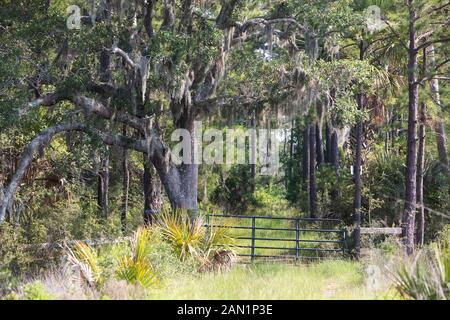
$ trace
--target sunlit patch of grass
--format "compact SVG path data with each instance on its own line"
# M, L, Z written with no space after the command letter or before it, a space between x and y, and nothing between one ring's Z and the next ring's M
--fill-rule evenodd
M175 280L165 288L152 293L150 298L157 299L214 299L218 300L247 299L253 300L262 299L307 299L373 299L382 297L382 293L369 291L364 284L364 276L356 262L342 261L326 261L304 265L268 264L263 263L234 267L230 272L215 274L211 273L196 277L185 277Z

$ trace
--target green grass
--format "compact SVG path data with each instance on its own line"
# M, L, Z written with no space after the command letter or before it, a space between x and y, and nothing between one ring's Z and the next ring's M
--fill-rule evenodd
M359 264L355 262L343 261L325 261L316 263L299 265L275 264L263 264L241 265L234 267L231 271L217 274L210 273L197 276L188 276L174 279L163 288L150 293L149 299L205 299L220 300L243 299L255 300L260 299L286 299L290 300L301 299L374 299L383 297L384 292L371 292L366 288L364 278Z

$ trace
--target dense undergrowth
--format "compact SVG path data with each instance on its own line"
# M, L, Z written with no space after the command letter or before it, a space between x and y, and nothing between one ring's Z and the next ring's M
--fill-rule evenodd
M412 257L405 256L400 244L390 240L374 245L360 261L333 259L314 261L302 259L298 262L266 262L259 260L251 264L236 264L237 259L233 245L236 241L228 228L209 229L201 227L204 222L202 218L190 219L185 213L163 215L153 226L147 228L141 227L130 237L114 243L95 248L81 241L64 247L63 259L42 273L20 278L8 277L9 281L2 282L2 299L50 300L55 299L441 299L448 299L450 291L450 251L448 246L449 234L445 230L440 237L440 241L423 247Z

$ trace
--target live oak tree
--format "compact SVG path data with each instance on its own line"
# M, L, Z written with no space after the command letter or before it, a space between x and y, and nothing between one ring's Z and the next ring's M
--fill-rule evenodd
M191 157L195 157L195 120L203 117L229 105L248 101L252 97L241 96L216 96L217 89L224 76L228 57L233 48L252 39L252 35L264 33L267 27L282 25L291 26L287 32L304 33L306 29L290 16L283 14L273 17L270 13L241 21L238 12L243 3L236 0L223 1L219 4L197 3L193 1L133 1L125 8L117 1L102 1L95 11L84 10L80 29L67 30L65 21L58 10L45 2L44 10L6 26L6 38L16 38L21 31L25 31L32 40L24 53L43 63L30 81L34 89L34 97L21 105L15 100L13 109L23 120L38 109L60 107L63 119L69 111L77 111L76 119L51 126L38 135L28 146L24 152L17 170L6 189L0 208L0 220L4 220L6 212L25 172L39 150L49 143L55 134L66 131L80 131L94 136L106 144L134 150L144 154L146 165L144 190L149 194L153 194L150 163L155 169L173 208L197 210L198 163L184 163L177 165L172 161L169 147L163 136L165 131L160 125L170 119L169 128L187 129L191 134ZM129 135L115 133L118 124L128 126ZM43 50L40 37L51 40ZM107 200L106 195L103 191L102 206ZM52 36L45 35L51 29L55 30ZM107 179L106 172L102 181ZM25 92L29 88L20 88ZM150 203L148 209L153 210Z
M447 3L436 1L379 2L381 29L367 30L366 9L371 3L365 0L213 1L167 0L99 0L95 2L58 0L5 1L0 14L0 115L1 138L14 145L14 157L3 150L0 177L0 221L20 220L6 213L14 211L14 197L33 167L55 141L66 141L67 149L76 161L67 165L65 173L75 180L73 171L78 170L83 189L88 176L99 216L106 218L118 207L124 232L136 192L143 194L144 218L148 224L161 208L165 194L172 207L197 211L199 197L207 207L208 182L219 171L219 183L226 182L221 166L203 167L200 180L198 163L175 164L171 150L173 129L187 129L191 134L189 157L196 158L196 120L218 128L235 125L270 129L280 125L293 130L285 143L289 162L284 178L289 198L312 216L332 214L335 206L338 216L350 222L352 211L358 226L366 222L364 213L371 211L371 188L376 189L379 215L394 215L390 204L405 196L404 223L408 252L413 251L416 202L422 210L431 196L442 204L446 198L424 187L434 178L426 175L426 167L436 152L441 169L448 169L448 151L445 138L448 68L448 32ZM253 196L261 190L257 164L229 171L240 184L230 192L247 192ZM380 110L389 114L374 136L367 139L366 134L377 120L367 118ZM429 124L437 140L431 146L424 136ZM402 118L408 105L408 142L405 138ZM419 106L427 106L426 122L418 122ZM80 5L80 28L68 29L77 25L76 10L68 5ZM406 176L400 160L407 145ZM396 224L400 217L395 215L388 223L380 218L377 223ZM364 182L382 177L387 186L377 180L374 186ZM383 149L380 138L380 134L387 134ZM383 202L385 193L396 199ZM349 173L352 164L355 173L354 182ZM17 150L24 151L16 164ZM198 196L199 179L204 193ZM393 158L395 162L376 163Z

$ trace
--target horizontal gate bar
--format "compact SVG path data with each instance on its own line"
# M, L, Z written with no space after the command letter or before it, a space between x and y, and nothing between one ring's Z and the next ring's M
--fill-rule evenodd
M210 225L206 224L205 227L213 227L224 228L245 229L265 230L282 231L293 231L310 232L335 233L341 233L342 231L343 230L323 229L305 229L285 228L280 228L260 227L254 227L254 228L250 226L237 226L217 225Z
M252 247L253 246L236 245L232 246L234 247L241 248L247 248L262 249L281 250L286 250L293 251L297 250L302 251L320 251L335 252L339 251L340 252L343 250L341 249L332 249L312 248L302 248L296 249L298 248L279 247L256 246Z
M293 239L275 238L256 238L253 240L258 240L277 241L287 241L294 242L299 241L297 242L302 242L315 243L313 242L320 243L342 243L342 241L338 240L306 240L308 239L300 240ZM242 240L250 240L253 238L249 237L238 237L235 239Z
M332 222L341 222L343 221L339 219L323 218L305 218L297 217L299 218L293 217L281 217L261 216L247 216L231 215L211 214L208 216L213 217L217 217L238 218L244 218L250 219L254 218L259 219L263 219L284 220L291 220L295 221L295 220L316 222L323 222L327 221Z
M297 258L295 255L288 254L286 255L254 255L252 256L258 258L260 257L263 258L274 258L274 259L278 258L282 258L295 259ZM299 256L298 258L303 259L324 259L324 257L310 256ZM237 256L244 257L250 257L253 255L248 254L237 254Z

